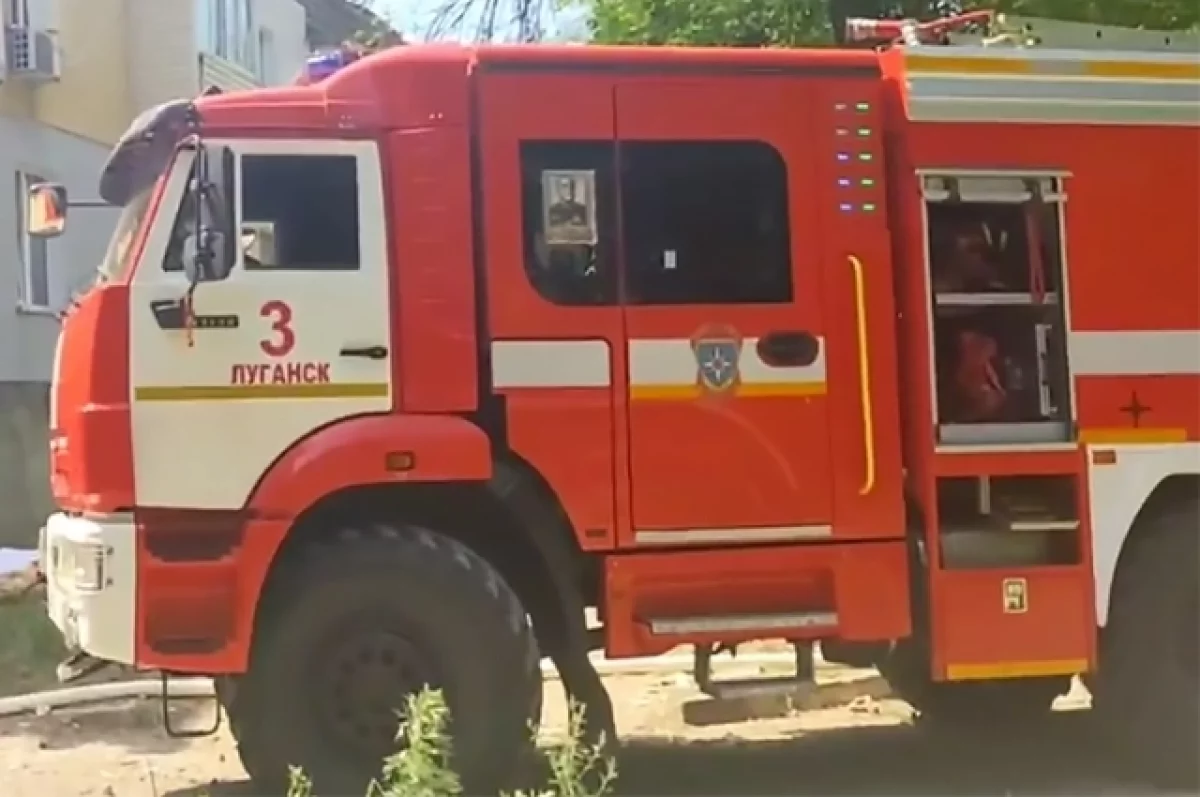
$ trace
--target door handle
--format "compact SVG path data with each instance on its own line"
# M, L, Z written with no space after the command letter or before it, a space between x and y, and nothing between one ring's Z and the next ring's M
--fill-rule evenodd
M816 362L820 354L820 341L816 336L806 330L781 330L770 332L760 338L756 347L758 356L766 365L774 367L807 367Z
M365 358L375 360L382 360L387 358L388 354L388 350L387 346L377 345L376 346L358 347L344 347L339 351L340 356Z
M185 307L183 301L176 299L162 299L158 300L152 300L149 304L152 313L159 328L165 330L181 330L185 328L186 320Z
M189 324L186 301L182 299L158 299L150 301L149 306L159 328L165 330L186 330ZM196 330L215 329L238 329L240 322L239 316L235 314L201 314L192 312L191 328Z

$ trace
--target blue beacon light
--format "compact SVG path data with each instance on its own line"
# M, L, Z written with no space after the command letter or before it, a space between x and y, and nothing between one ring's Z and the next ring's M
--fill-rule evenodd
M342 49L312 55L308 58L305 65L305 76L310 84L319 82L331 76L360 58L358 54Z

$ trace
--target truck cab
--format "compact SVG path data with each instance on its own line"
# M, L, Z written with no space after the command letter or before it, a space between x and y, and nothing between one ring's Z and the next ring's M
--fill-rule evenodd
M336 791L363 783L390 749L403 696L427 684L446 688L467 784L501 783L540 708L542 656L550 658L596 730L614 736L611 705L587 653L598 646L614 659L695 647L698 681L718 700L738 690L712 681L708 662L718 646L778 637L796 645L799 682L810 677L814 642L830 657L877 667L927 715L1044 711L1075 674L1112 673L1108 714L1129 717L1127 651L1140 622L1111 620L1157 600L1186 613L1139 574L1168 560L1176 591L1196 582L1186 563L1200 467L1199 366L1189 360L1200 313L1186 298L1200 255L1184 233L1198 213L1186 187L1146 200L1164 228L1143 264L1156 305L1115 305L1103 268L1136 252L1069 209L1114 215L1118 198L1104 152L1139 148L1147 184L1195 172L1194 60L1165 57L1144 75L1162 94L1132 115L1114 71L1145 69L1112 56L1087 60L1091 82L1013 78L1069 55L972 53L997 79L958 74L963 51L753 51L550 47L401 47L363 59L309 85L205 97L148 111L115 150L99 192L123 213L95 284L66 315L56 359L51 438L56 513L43 532L50 615L81 658L212 677L251 776L274 784L294 762ZM1141 744L1172 768L1196 725L1168 700L1150 703L1177 728L1168 744ZM1156 426L1122 426L1115 399L1153 396ZM69 199L49 185L34 192L48 230L61 231ZM1187 667L1164 679L1196 692Z

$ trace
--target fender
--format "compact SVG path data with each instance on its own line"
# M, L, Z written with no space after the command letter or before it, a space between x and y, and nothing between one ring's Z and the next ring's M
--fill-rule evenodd
M490 440L479 427L461 417L449 415L411 414L407 415L366 415L337 421L297 441L272 464L251 493L239 515L243 524L237 570L236 606L233 613L239 620L227 647L205 662L205 672L240 673L247 669L260 594L273 560L298 517L320 500L343 489L369 485L426 482L474 481L486 483L494 476ZM407 458L404 469L388 464L388 458L400 454Z
M347 487L387 483L489 480L493 466L490 440L482 429L461 417L446 415L372 415L343 420L323 428L298 441L269 468L247 500L246 508L256 517L294 519L322 498ZM388 466L388 457L405 456L409 461L403 469Z
M1121 552L1140 512L1161 484L1173 476L1200 474L1200 443L1189 442L1180 444L1126 445L1092 446L1089 451L1088 472L1089 513L1091 518L1093 545L1093 569L1095 576L1095 608L1098 626L1107 625L1112 586ZM1090 453L1098 448L1113 453L1116 460L1108 464L1099 464Z

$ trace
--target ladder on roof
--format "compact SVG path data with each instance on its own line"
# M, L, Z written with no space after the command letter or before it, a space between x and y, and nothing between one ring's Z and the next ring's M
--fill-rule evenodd
M989 10L979 10L922 22L911 19L870 19L854 18L846 20L846 40L860 45L883 46L901 44L911 47L930 45L956 45L1023 48L1032 47L1071 50L1100 50L1132 52L1166 52L1200 54L1200 33L1195 30L1161 31L999 14Z
M1008 15L997 15L989 35L978 32L950 33L948 37L950 45L974 45L1027 47L1035 46L1053 49L1121 51L1128 52L1182 52L1200 54L1200 33L1194 30L1163 31Z

